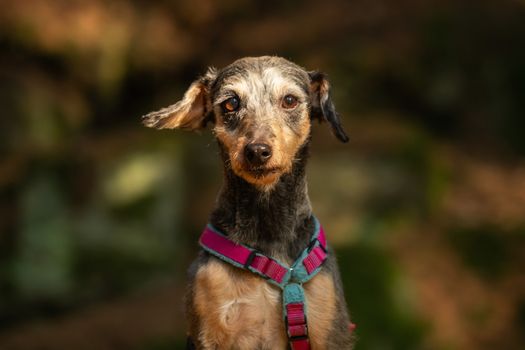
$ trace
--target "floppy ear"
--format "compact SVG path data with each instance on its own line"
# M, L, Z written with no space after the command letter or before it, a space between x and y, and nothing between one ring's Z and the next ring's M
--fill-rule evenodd
M142 117L143 124L148 127L153 127L159 129L173 129L177 128L191 130L195 130L204 128L208 121L207 117L211 110L209 103L209 88L216 76L216 72L214 68L209 68L207 73L193 82L185 93L182 99L174 104L158 111L152 112Z
M343 129L339 114L335 111L335 107L330 96L330 85L324 74L319 72L308 72L310 79L311 112L311 117L319 120L319 122L326 121L330 124L332 133L342 142L348 142L349 138Z

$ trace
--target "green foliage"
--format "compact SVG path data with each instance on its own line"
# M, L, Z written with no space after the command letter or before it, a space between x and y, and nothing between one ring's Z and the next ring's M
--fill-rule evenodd
M393 260L387 254L385 250L368 243L357 243L346 248L340 248L337 252L339 262L347 300L353 322L357 324L356 333L357 338L356 349L419 349L425 333L425 325L410 308L411 301L402 299L398 296L396 288L400 287L401 282L398 267Z
M491 280L497 279L502 277L516 258L520 254L519 249L523 246L524 234L519 230L510 232L498 227L485 226L485 227L455 229L448 233L448 237L450 242L462 259L464 263L482 277Z
M67 209L57 185L56 179L44 172L36 175L27 185L22 196L22 225L20 229L18 248L12 263L12 284L18 298L22 300L31 301L46 299L57 300L64 297L71 291L71 287L73 251L71 227L67 220Z

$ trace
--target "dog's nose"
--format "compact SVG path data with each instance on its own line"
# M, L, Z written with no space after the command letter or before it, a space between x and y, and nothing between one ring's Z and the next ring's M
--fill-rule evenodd
M266 144L260 143L253 143L245 146L244 153L246 159L251 165L256 166L262 165L266 163L270 159L272 155L272 151L270 146Z

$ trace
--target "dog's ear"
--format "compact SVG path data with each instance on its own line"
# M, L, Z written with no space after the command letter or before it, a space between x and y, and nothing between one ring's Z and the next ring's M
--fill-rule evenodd
M212 83L216 77L216 70L213 68L209 68L206 74L193 82L185 93L182 99L174 104L158 111L152 112L142 117L143 125L159 129L174 129L176 128L190 130L196 130L204 128L209 120L207 118L211 110L209 103L209 90Z
M310 77L311 118L320 120L318 122L326 121L329 123L333 134L342 142L348 142L349 138L343 128L339 114L335 111L335 107L330 96L330 85L325 75L316 71L308 73Z

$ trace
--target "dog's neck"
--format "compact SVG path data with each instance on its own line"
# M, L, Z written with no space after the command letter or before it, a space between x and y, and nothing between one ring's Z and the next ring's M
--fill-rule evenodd
M278 182L272 189L265 191L259 189L238 176L228 166L224 167L225 179L224 184L219 194L215 210L211 214L210 223L235 242L244 244L256 249L267 255L285 260L292 261L296 259L298 254L307 246L315 226L313 219L307 188L305 169L308 153L308 141L300 150L296 156L293 167L291 172L282 175ZM227 156L225 150L220 146L223 159ZM226 158L224 164L229 164Z

